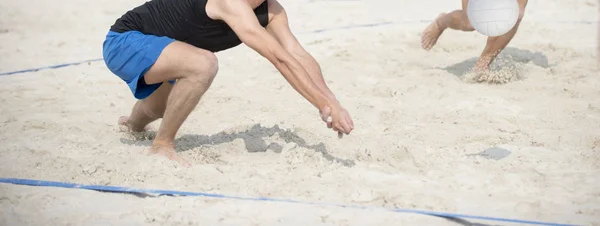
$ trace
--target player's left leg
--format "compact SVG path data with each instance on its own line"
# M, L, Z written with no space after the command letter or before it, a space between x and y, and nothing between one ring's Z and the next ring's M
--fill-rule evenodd
M505 34L501 36L495 37L489 37L487 40L487 44L475 66L474 71L489 71L489 66L500 52L505 48L515 35L517 31L521 21L524 15L525 10L528 0L518 0L520 10L519 17L516 24L510 31Z

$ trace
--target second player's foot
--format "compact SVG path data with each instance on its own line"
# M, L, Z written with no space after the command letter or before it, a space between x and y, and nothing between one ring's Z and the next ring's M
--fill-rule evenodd
M489 79L490 71L489 67L484 67L476 66L472 68L470 74L467 78L469 80L473 82L482 83L480 82L485 82Z
M472 69L472 73L479 74L483 74L488 73L490 72L490 68L486 66L481 67L477 66L473 68Z
M446 15L445 13L441 13L422 33L421 38L421 42L422 48L426 50L430 50L437 42L437 41L445 29L441 26L440 26L439 22L442 17Z
M488 73L490 70L490 66L492 58L491 57L483 56L479 58L474 67L472 70L472 72L477 73Z

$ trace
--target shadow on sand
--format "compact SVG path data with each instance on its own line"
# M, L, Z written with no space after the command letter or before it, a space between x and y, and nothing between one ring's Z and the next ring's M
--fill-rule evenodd
M329 154L325 144L321 143L312 145L307 143L306 140L290 130L282 130L277 124L269 128L256 124L246 130L232 133L222 132L212 135L198 135L186 134L175 140L178 152L187 151L199 147L217 145L232 142L237 139L241 139L244 141L246 150L251 153L271 151L278 153L282 153L283 147L279 144L273 142L267 145L265 138L278 134L279 138L288 143L294 143L299 147L309 149L322 154L325 159L350 167L356 165L353 160L339 158ZM154 131L150 131L141 136L134 138L121 138L121 142L128 145L147 146L151 145L147 141L152 139L156 136Z
M536 65L543 68L548 68L555 65L550 65L547 56L540 52L532 52L528 50L524 50L516 48L508 47L502 51L494 62L490 66L490 71L497 71L509 69L510 67L514 67L515 63L522 64L526 64L531 62ZM479 57L474 57L444 68L436 68L441 69L453 74L458 77L462 77L471 71Z

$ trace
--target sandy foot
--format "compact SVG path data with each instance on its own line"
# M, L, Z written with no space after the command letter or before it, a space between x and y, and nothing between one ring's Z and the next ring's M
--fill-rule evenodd
M179 163L184 166L188 167L192 165L188 161L177 154L174 148L174 144L157 144L155 141L150 149L149 148L148 154L151 155L156 154L164 156L171 160L175 161ZM121 131L128 132L135 137L139 139L153 139L153 136L150 136L147 132L151 129L147 126L141 128L137 127L132 124L128 122L129 116L120 116L118 123L121 128Z
M438 39L441 35L443 33L444 29L441 28L438 22L441 17L445 15L446 15L446 13L442 13L424 30L422 34L421 41L422 48L426 50L430 50L436 43Z
M167 145L153 144L149 151L149 155L155 154L164 156L173 161L175 161L184 166L189 167L191 166L190 162L183 158L179 155L176 152L173 145Z

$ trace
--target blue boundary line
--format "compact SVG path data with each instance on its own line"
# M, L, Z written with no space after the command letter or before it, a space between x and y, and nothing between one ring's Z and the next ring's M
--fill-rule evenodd
M10 75L24 73L30 72L34 72L45 69L53 69L70 66L77 65L85 63L93 62L98 61L102 61L103 59L104 58L100 58L96 59L93 59L76 62L70 63L61 64L36 68L22 70L9 72L0 73L0 76Z
M404 24L410 24L427 23L432 21L430 20L416 20L412 21L393 21L374 23L354 25L336 27L332 28L320 29L304 32L298 34L311 34L320 33L337 30L344 30L358 28L374 27L391 25ZM45 69L53 69L70 66L78 65L84 63L99 61L104 60L101 58L93 59L77 62L48 66L37 68L21 70L17 71L7 72L0 73L0 76L3 76L23 73L34 72ZM574 24L591 24L600 23L597 21L544 21L545 23Z
M571 225L554 223L503 218L470 215L449 213L410 209L374 207L355 205L350 205L331 203L326 203L310 202L287 199L283 199L264 197L249 197L233 196L211 193L164 190L142 189L112 186L92 185L87 185L50 181L13 178L0 178L0 183L5 183L9 184L33 186L54 187L91 190L104 192L108 192L130 194L147 195L151 194L161 196L199 196L215 198L251 201L276 202L285 203L336 207L369 210L384 210L401 213L409 213L426 215L447 218L459 218L506 222L537 225L566 226Z

